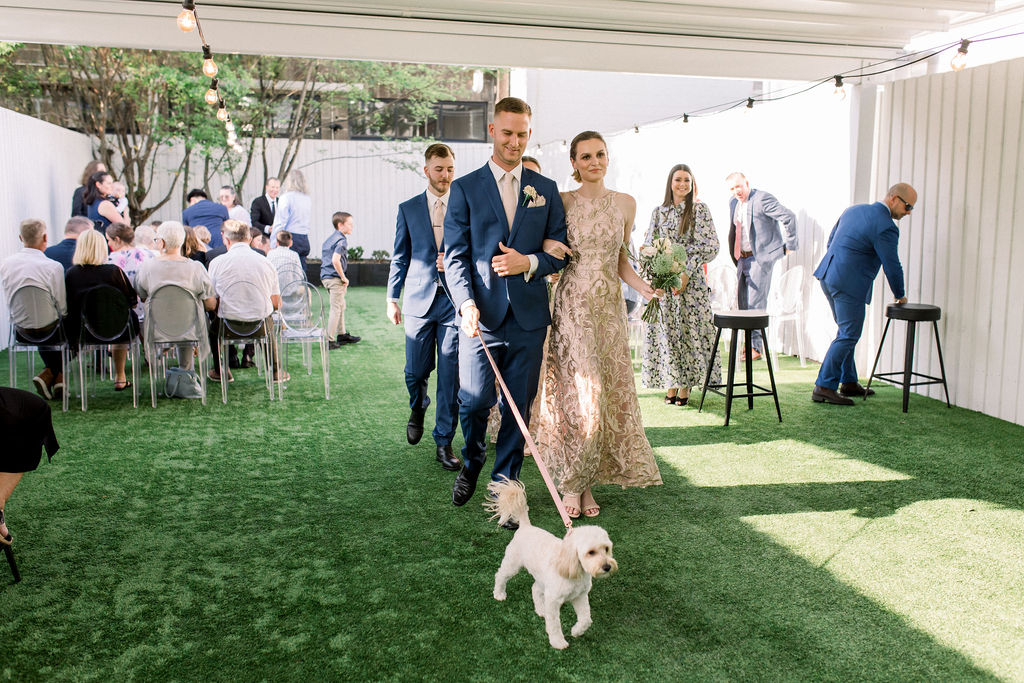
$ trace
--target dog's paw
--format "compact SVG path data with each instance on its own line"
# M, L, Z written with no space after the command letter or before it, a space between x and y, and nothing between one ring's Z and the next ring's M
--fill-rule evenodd
M575 637L579 637L583 635L588 629L591 625L591 623L578 623L571 628L571 634Z
M549 643L553 648L561 650L568 648L569 644L567 640L563 636L558 639L553 638L549 639Z
M500 601L504 601L507 596L505 591L495 590L493 594L495 600Z

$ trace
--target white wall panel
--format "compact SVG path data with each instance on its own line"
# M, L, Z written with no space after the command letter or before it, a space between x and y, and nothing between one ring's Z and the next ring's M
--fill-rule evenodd
M920 193L913 215L901 222L900 254L906 273L909 300L937 304L944 311L939 326L951 398L954 404L1024 424L1024 364L1022 358L1023 313L1016 294L1024 285L1019 265L1024 259L1024 238L1020 226L1024 213L1024 150L1021 119L1024 106L1024 59L886 85L880 117L882 124L876 155L876 195L896 181L910 182ZM861 352L875 349L891 293L880 275L869 315L871 334L866 334ZM902 367L905 325L894 322L880 362L882 372ZM915 370L938 376L939 361L929 329L919 336ZM921 387L921 393L940 399L941 387Z

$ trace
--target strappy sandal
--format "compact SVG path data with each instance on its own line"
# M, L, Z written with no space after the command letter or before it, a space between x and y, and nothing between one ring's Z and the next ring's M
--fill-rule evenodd
M666 394L664 398L664 403L667 405L673 405L676 403L677 395L670 395Z
M580 494L566 494L563 498L563 506L565 507L566 513L571 519L579 519L581 512Z
M5 535L0 535L0 544L8 546L12 546L13 536L9 533ZM0 510L0 525L6 525L5 519L2 510Z
M127 379L123 381L115 381L114 386L114 392L120 392L126 390L132 386L132 382Z
M590 518L597 517L600 512L600 507L593 498L592 492L590 492L590 496L593 502L589 505L584 506L582 512L585 517ZM583 505L582 500L581 496L581 505Z

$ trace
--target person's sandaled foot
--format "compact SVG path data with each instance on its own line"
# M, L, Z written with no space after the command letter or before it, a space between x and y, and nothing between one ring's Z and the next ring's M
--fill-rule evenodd
M131 380L126 379L122 381L114 381L114 391L119 392L124 391L132 386Z
M581 512L581 498L579 494L565 494L563 498L563 503L567 515L572 519L579 519Z
M668 394L667 392L664 398L664 403L668 405L674 405L676 402L677 394Z
M600 507L594 499L592 492L589 489L584 492L581 499L582 513L585 517L592 518L598 516L600 511Z

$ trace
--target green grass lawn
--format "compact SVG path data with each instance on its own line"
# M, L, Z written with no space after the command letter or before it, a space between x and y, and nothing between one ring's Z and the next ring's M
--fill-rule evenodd
M601 522L614 540L620 571L592 589L593 627L562 652L549 648L541 620L533 614L528 574L513 578L504 604L492 599L493 577L511 535L488 520L477 498L462 509L449 502L453 474L438 467L429 435L416 447L406 444L403 332L386 321L383 288L357 288L349 292L349 330L364 340L331 353L332 399L325 402L317 373L307 378L294 355L285 401L271 403L255 370L236 371L226 407L213 384L209 403L161 399L155 411L148 405L148 380L142 380L140 408L104 382L87 411L53 415L61 449L51 462L26 475L6 508L24 581L14 586L0 559L0 680L294 680L569 681L814 680L1024 680L1024 428L915 395L905 416L898 389L881 385L875 398L851 408L811 404L810 391L817 369L784 357L778 374L784 423L778 424L770 398L733 410L732 425L723 428L724 398L710 395L703 411L664 405L658 390L640 390L644 420L665 484L644 490L597 489ZM560 520L530 459L523 468L534 523L560 534ZM562 624L567 633L574 616L566 606Z

